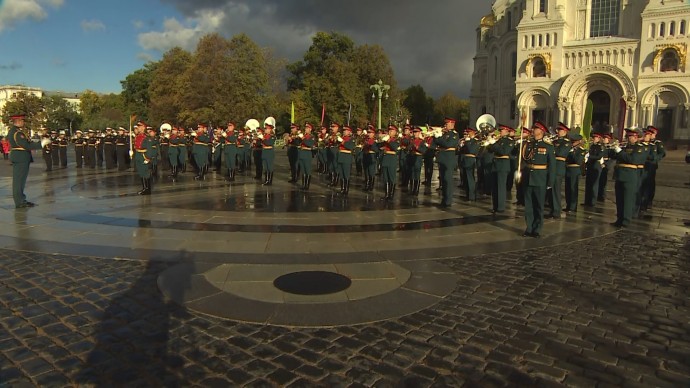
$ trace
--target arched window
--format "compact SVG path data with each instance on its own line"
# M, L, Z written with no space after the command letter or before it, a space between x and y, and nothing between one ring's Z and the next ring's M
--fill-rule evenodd
M546 34L545 41L546 46L549 47L551 42L550 41L551 34Z
M525 36L523 38L523 48L527 48L528 42L528 38L529 37Z
M538 37L538 46L541 47L543 46L543 38L541 34L539 34Z
M648 38L655 38L656 26L656 24L655 23L651 23L649 27L648 36Z
M659 71L662 72L674 71L678 71L679 63L679 59L678 54L674 49L669 49L664 52L660 62Z
M518 70L517 65L517 52L512 52L511 55L511 59L512 79L514 79L516 78L517 70Z
M546 13L548 7L548 3L547 0L539 0L539 12L542 13Z
M675 34L675 21L671 21L669 25L669 36L674 36Z
M533 59L532 64L532 78L546 77L546 66L543 59L539 57Z
M685 19L680 22L679 33L681 35L685 35L686 25Z
M558 35L559 34L555 33L553 35L553 46L557 46L557 39Z
M665 24L663 21L659 26L659 37L664 37L665 35Z
M533 35L531 35L531 47L534 48L535 46L535 36Z
M511 31L513 27L512 18L512 12L510 11L508 11L506 15L507 21L507 30L510 31Z

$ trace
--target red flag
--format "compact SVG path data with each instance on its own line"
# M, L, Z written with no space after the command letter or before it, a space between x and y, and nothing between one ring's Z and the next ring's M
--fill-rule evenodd
M321 122L321 126L323 126L325 117L325 103L322 103L322 109Z

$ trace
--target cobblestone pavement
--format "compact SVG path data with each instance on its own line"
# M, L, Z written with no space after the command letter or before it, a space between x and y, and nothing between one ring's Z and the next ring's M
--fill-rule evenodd
M0 386L40 385L215 386L449 386L560 385L587 386L690 386L690 238L656 236L623 230L603 239L580 241L559 246L505 254L488 255L442 261L456 270L460 280L454 292L435 306L401 318L353 326L305 329L247 324L196 315L162 299L155 280L172 263L113 260L0 250Z

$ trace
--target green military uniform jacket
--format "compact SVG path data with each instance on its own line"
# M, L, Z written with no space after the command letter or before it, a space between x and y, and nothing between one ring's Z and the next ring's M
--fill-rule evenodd
M496 143L489 145L488 150L493 153L493 163L492 172L510 172L510 156L514 148L514 140L507 136L497 139Z
M33 158L31 150L38 150L42 148L40 143L30 141L26 133L15 126L12 126L8 132L7 137L10 144L10 161L13 163L29 163L33 162Z
M525 158L527 177L527 184L531 186L550 187L554 184L556 172L556 166L554 146L543 139L537 141L533 140L528 141L525 148L523 158Z
M566 168L566 159L569 153L572 148L572 144L569 138L565 137L560 137L553 141L553 146L555 155L556 167L556 174L559 176L565 176Z

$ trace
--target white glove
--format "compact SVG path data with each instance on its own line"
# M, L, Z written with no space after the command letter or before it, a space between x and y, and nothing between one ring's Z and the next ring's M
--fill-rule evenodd
M303 139L304 135L305 134L300 133L299 135L298 133L298 137L301 139Z
M390 137L389 135L386 135L382 137L382 141L385 142L389 141Z
M343 138L339 136L338 135L337 140L338 142L342 142L343 140Z
M144 164L149 164L150 161L148 160L144 160Z
M586 154L585 155L584 160L585 164L588 163L589 159L589 153L588 153Z
M129 153L130 158L132 158L134 153L133 150L130 150Z
M469 137L470 136L464 138L465 141L469 141L472 139Z
M603 167L605 164L605 162L603 158L602 158L600 159L599 160L600 163Z
M442 136L442 132L436 131L435 130L433 134L435 138L438 138Z
M52 143L53 142L49 139L51 138L41 138L41 142L40 140L41 146L42 148Z
M192 131L191 134L193 137L194 137L198 136L196 131Z
M163 136L167 139L171 138L169 137L171 136L167 133Z
M492 137L491 139L490 137L489 144L495 144L497 140L496 139Z
M622 150L623 149L619 146L616 146L614 149L616 153L620 153Z
M223 137L227 137L227 133L226 132L222 132L221 135Z

